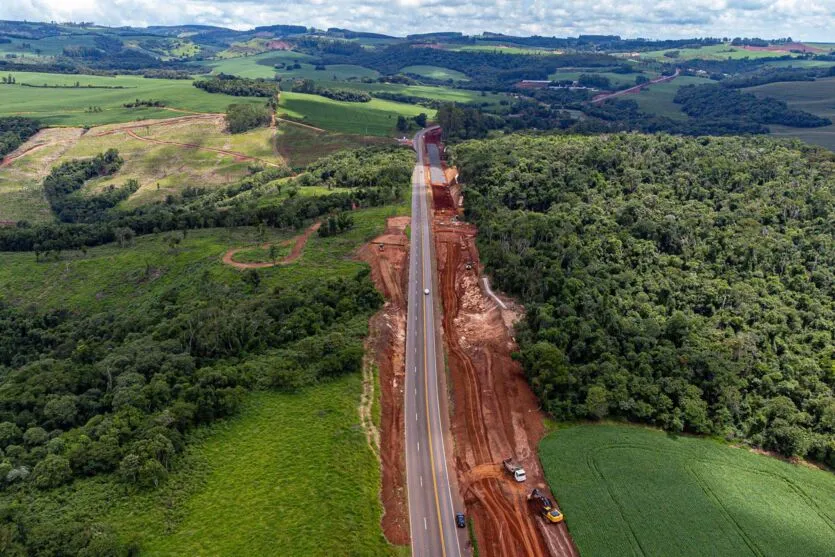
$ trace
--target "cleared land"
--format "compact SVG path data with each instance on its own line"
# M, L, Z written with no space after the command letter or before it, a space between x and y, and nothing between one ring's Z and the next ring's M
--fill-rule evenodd
M433 79L443 80L464 81L469 81L469 78L461 72L447 68L437 66L425 65L415 65L402 68L399 72L419 75Z
M558 71L549 75L548 79L553 81L566 80L570 80L577 81L581 75L594 75L608 78L613 86L626 85L636 85L636 77L643 75L650 79L658 77L658 73L639 72L623 74L613 72L599 71L595 69L578 69L580 70L562 71Z
M398 115L413 117L423 112L433 117L434 111L423 107L378 99L363 103L342 102L315 95L287 92L282 92L278 111L281 115L333 131L352 134L384 136L394 135Z
M208 93L193 86L190 80L147 79L140 76L118 76L112 77L21 72L11 72L18 84L12 85L0 85L0 116L20 115L34 117L51 126L92 126L141 120L170 118L176 115L173 111L212 113L223 112L230 103L263 103L265 99ZM167 108L123 108L123 104L132 102L138 99L163 101ZM58 87L25 87L23 83L41 86L45 84Z
M572 427L552 433L540 443L540 456L548 481L564 512L572 535L582 554L598 557L636 555L739 557L751 555L763 557L797 555L811 557L831 555L835 542L835 477L830 473L791 464L709 440L669 435L659 431L627 426L592 425Z
M234 135L224 132L223 116L205 115L197 117L184 117L162 121L156 120L132 124L103 126L86 130L79 128L53 128L42 131L20 149L21 156L0 169L0 220L40 222L52 220L52 215L42 191L42 181L53 166L68 160L90 157L113 147L117 148L126 164L114 176L90 181L85 191L98 191L111 184L122 185L129 179L137 179L141 188L123 203L126 208L164 199L168 194L177 194L187 187L210 188L229 183L246 175L252 165L283 164L283 159L277 153L274 141L275 130L264 128Z
M827 78L809 82L791 82L773 83L746 89L746 91L762 96L772 97L785 101L792 108L806 111L822 117L827 117L835 122L835 78ZM818 128L792 128L784 126L770 126L772 135L796 138L831 149L835 151L835 124Z

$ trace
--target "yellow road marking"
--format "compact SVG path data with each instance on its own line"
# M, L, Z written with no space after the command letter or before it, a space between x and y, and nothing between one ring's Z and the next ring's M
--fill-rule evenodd
M430 461L432 469L433 490L440 533L441 541L442 556L446 557L443 522L442 524L439 500L432 442L431 419L429 410L428 391L427 338L426 315L426 297L424 297L423 327L424 345L424 371L425 393L425 402L427 421L427 429L429 445ZM421 277L424 278L424 260L423 253L421 253ZM427 286L424 284L424 291ZM422 234L420 238L424 239ZM426 196L426 192L422 195Z

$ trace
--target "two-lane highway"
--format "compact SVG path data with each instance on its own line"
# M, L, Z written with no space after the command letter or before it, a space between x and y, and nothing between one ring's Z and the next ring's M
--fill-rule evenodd
M407 483L412 550L413 557L457 557L461 555L458 530L455 523L455 510L447 466L444 433L446 422L443 418L441 398L437 365L438 353L436 348L435 291L433 287L432 240L428 202L429 193L424 170L424 130L415 135L414 142L418 160L412 176L412 205L406 351L405 416Z

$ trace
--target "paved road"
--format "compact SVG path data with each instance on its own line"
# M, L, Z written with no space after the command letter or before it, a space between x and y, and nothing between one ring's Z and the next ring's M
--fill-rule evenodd
M455 525L455 511L447 466L444 443L446 420L442 419L438 379L435 321L435 290L433 286L432 241L428 203L428 193L424 169L424 144L422 131L415 136L415 147L419 158L413 173L412 209L406 349L405 420L407 483L412 549L412 557L457 557L461 555L459 537L465 535ZM430 295L423 294L427 288Z

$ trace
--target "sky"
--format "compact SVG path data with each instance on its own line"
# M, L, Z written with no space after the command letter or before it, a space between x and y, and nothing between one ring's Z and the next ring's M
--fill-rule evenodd
M665 38L758 36L764 38L791 37L796 40L835 42L835 0L275 0L0 0L0 19L40 21L87 21L114 26L205 24L241 29L270 24L296 24L319 28L338 27L396 35L436 31L460 31L466 34L476 34L487 31L518 35L572 36L580 34L615 34L624 37Z

